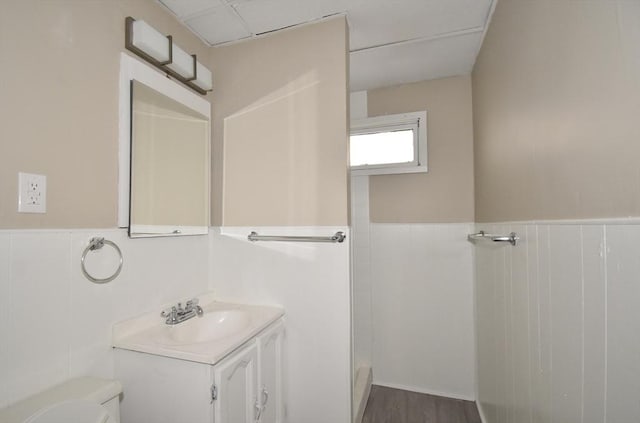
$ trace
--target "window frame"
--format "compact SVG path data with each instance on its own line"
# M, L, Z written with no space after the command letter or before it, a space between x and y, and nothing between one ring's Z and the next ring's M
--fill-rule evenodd
M411 162L353 166L349 166L352 175L371 175L428 172L427 159L428 159L427 148L427 111L414 112L359 119L352 121L350 130L349 139L354 135L362 135L376 133L410 129L414 130L414 160Z

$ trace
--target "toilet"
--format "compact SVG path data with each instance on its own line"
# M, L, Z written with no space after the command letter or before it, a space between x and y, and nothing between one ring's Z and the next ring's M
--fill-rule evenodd
M82 377L69 380L52 388L4 408L0 410L0 422L5 423L119 423L119 403L122 386L119 381L88 377Z

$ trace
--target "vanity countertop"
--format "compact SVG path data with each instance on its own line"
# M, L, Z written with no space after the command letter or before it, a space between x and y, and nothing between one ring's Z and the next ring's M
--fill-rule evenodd
M214 301L212 293L198 296L203 312L202 317L195 317L175 325L167 325L164 318L160 317L160 310L114 324L113 329L113 347L208 364L215 364L284 315L284 310L278 307L229 303Z

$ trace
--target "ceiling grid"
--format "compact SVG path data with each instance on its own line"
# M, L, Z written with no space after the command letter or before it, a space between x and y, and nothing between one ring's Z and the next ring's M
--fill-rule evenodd
M173 13L187 27L211 46L217 46L252 38L281 29L316 21L335 14L344 14L349 21L351 54L351 90L355 91L450 76L470 74L489 22L496 0L157 0Z

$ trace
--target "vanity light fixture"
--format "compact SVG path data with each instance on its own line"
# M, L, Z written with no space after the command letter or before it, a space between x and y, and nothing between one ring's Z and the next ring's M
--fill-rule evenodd
M210 70L205 67L199 62L196 61L196 79L192 82L200 88L205 91L211 91L213 87L212 86L212 75Z
M127 48L147 60L159 65L163 65L171 63L172 53L172 36L165 36L143 21L136 21L131 18L127 18Z
M164 72L203 95L212 90L212 73L198 61L196 55L190 55L173 42L172 35L165 36L143 21L128 16L125 20L125 48L132 52L160 69Z
M189 81L194 80L197 72L196 65L197 61L195 55L193 57L187 53L181 48L172 42L172 61L164 66L169 69L177 73L186 80Z

